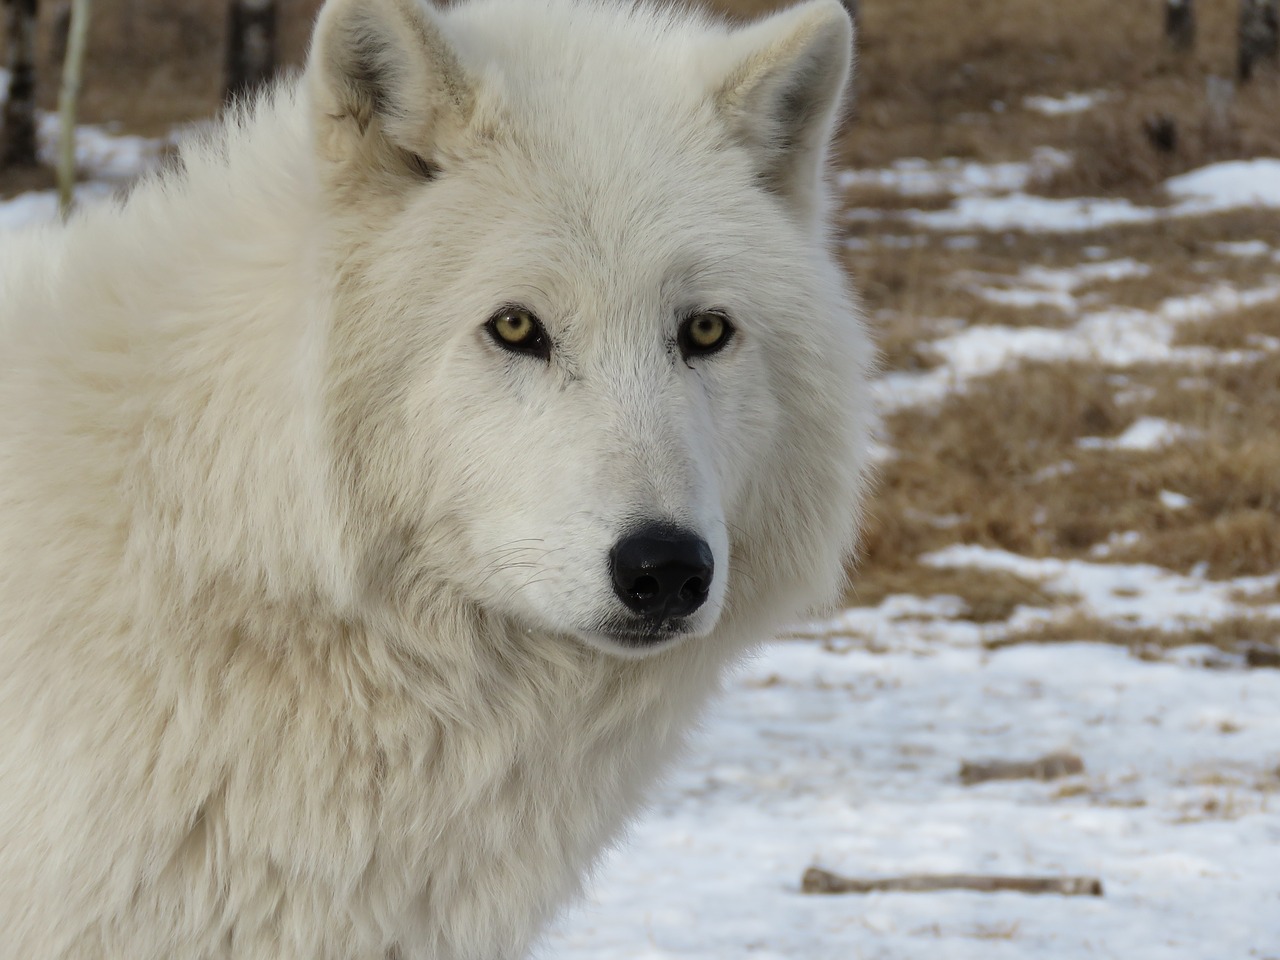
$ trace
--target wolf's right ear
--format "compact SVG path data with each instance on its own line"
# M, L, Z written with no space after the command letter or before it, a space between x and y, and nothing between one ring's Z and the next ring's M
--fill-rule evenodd
M341 155L361 141L366 147L389 146L431 171L439 144L466 127L474 107L474 84L445 37L430 8L421 0L328 0L318 19L307 66L307 78L321 125L328 121L332 129L321 133L322 148Z
M733 58L732 66L719 79L714 101L736 138L753 154L761 184L811 214L818 210L819 188L828 145L836 127L851 68L853 25L847 12L838 0L811 0L737 30L729 37L727 55Z

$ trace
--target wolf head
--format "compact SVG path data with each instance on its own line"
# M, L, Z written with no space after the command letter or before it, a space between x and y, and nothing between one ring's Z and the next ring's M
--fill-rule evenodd
M828 248L823 163L849 70L852 26L837 0L817 0L736 31L676 14L574 0L484 0L441 12L413 0L330 0L321 17L307 70L334 298L329 401L344 479L359 509L353 525L368 544L370 591L451 591L527 630L575 637L609 653L635 657L736 624L764 630L837 592L858 513L868 421L865 382L870 348Z

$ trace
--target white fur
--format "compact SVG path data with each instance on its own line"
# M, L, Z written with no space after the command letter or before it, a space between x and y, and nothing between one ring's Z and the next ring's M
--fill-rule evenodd
M61 227L6 237L0 255L0 957L36 960L504 960L519 957L636 810L728 664L784 621L838 594L864 483L870 349L828 247L823 155L848 68L849 25L836 0L819 0L736 32L684 15L572 0L487 0L437 13L409 0L330 0L305 74L230 120L217 139L185 148L182 169ZM622 649L598 625L618 609L607 574L609 549L636 518L668 519L697 530L714 548L712 595L681 637L646 650ZM498 350L482 327L507 302L539 314L554 343L550 363ZM722 354L685 363L671 345L681 316L710 306L729 313L739 333Z

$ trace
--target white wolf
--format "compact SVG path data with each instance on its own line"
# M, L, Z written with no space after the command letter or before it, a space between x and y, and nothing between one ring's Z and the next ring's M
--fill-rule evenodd
M823 158L849 70L850 25L837 0L818 0L741 29L607 0L487 0L440 12L412 0L332 0L321 15L306 72L230 122L214 141L186 147L181 170L137 188L123 204L3 241L0 291L0 957L25 960L503 960L520 956L641 802L727 665L785 621L837 594L864 487L870 348L829 247Z

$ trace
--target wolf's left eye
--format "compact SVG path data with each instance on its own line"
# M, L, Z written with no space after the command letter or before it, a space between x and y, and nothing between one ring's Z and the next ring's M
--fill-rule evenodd
M696 356L705 356L719 351L727 344L734 334L734 328L725 315L711 311L696 314L686 319L680 327L678 340L681 351L685 359Z
M519 307L506 307L489 320L486 327L491 337L498 346L510 351L530 354L545 360L550 357L550 347L549 340L541 323L530 311Z

